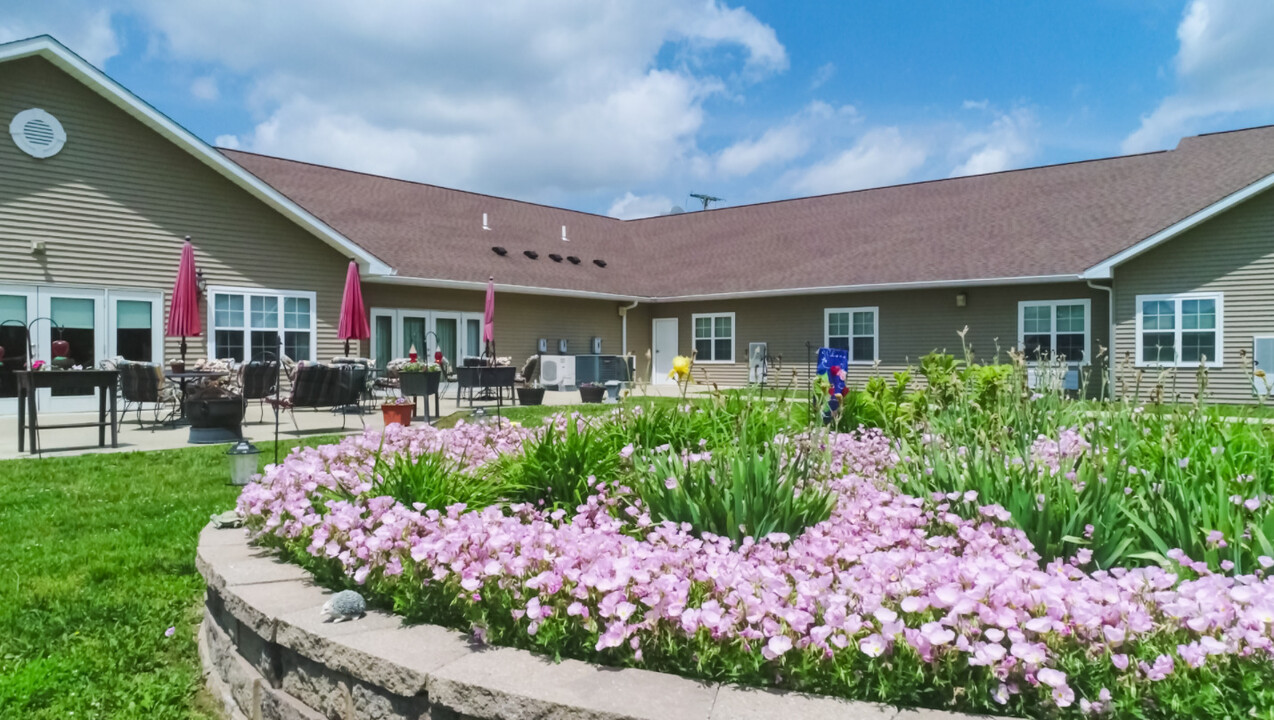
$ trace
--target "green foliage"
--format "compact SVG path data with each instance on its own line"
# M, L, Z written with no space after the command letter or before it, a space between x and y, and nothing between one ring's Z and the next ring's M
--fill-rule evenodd
M564 432L545 432L539 439L526 443L522 455L492 464L492 474L503 474L510 485L517 488L516 498L530 502L544 501L549 506L572 510L584 502L591 493L590 479L606 482L614 478L619 468L618 448L605 434L589 425L569 419Z
M439 511L458 502L474 509L486 507L521 493L523 489L504 474L480 471L468 471L459 462L449 459L441 450L413 456L401 452L387 458L378 452L370 478L372 487L368 494L373 496L388 495L409 506L420 503Z
M213 702L202 693L203 680L195 642L205 586L194 565L197 537L211 514L232 508L240 488L229 486L224 445L156 452L133 452L0 461L0 720L63 720L70 718L169 720L221 717ZM272 444L261 442L263 463L272 455ZM311 438L304 445L332 442L332 438ZM168 627L176 627L172 638L164 635Z
M826 466L814 452L798 450L786 455L774 448L763 453L748 449L716 451L709 460L687 462L674 452L655 458L651 469L641 472L634 487L655 521L688 522L696 533L708 533L729 538L737 543L745 537L759 538L774 533L785 533L794 538L804 528L827 519L835 504L835 495L817 484L818 471Z

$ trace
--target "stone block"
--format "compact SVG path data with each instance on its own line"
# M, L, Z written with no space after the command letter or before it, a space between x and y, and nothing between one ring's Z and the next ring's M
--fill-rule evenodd
M237 642L235 644L241 657L257 672L270 687L278 687L281 679L280 652L277 645L264 639L244 625L240 623Z
M282 677L281 690L329 720L354 720L355 716L352 701L351 687L354 683L351 678L331 670L296 653L284 651L281 657Z
M786 720L791 717L803 720L890 720L896 716L897 710L887 705L853 701L786 691L723 685L719 688L710 720Z
M433 705L463 716L507 720L529 720L543 718L593 720L702 720L710 716L716 691L715 686L671 675L635 669L612 669L572 660L558 663L522 650L507 648L490 648L469 655L430 673L427 692Z
M294 612L312 609L315 616L331 594L307 579L227 586L220 590L223 604L228 612L262 638L274 642L276 638L277 618Z
M463 634L437 626L418 625L414 626L397 626L387 629L362 631L337 635L331 639L337 644L336 652L323 660L328 665L349 673L364 682L381 687L396 695L411 697L424 692L429 673L474 651L470 643ZM357 621L340 625L356 625Z
M196 567L210 587L217 590L230 586L304 579L309 577L307 572L298 566L283 562L274 552L263 548L248 546L246 542L238 545L199 546L196 557Z
M261 720L325 720L325 716L314 710L280 689L266 688L263 692L261 698Z
M256 719L263 679L238 653L230 639L220 627L206 616L201 629L208 644L209 657L214 670L222 679L235 703L246 716Z
M402 697L373 686L357 682L352 689L353 706L356 720L430 720L429 703L423 695L412 697Z

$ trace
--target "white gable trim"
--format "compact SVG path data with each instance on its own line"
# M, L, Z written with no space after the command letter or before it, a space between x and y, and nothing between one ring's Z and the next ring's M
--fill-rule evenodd
M1274 186L1274 174L1270 174L1250 185L1187 217L1094 266L1084 271L1080 277L1087 279L1111 279L1116 266L1149 250L1222 213L1260 193Z
M215 149L139 98L49 36L39 37L0 45L0 63L33 56L42 57L84 84L92 90L180 147L248 192L343 254L356 260L366 275L393 275L393 268L344 236L258 178L230 160Z

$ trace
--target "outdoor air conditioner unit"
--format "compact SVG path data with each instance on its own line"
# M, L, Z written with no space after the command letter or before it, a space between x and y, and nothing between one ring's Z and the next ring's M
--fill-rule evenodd
M1054 392L1079 389L1079 368L1067 365L1055 366L1048 364L1044 364L1040 367L1028 367L1028 386L1033 389L1042 389Z
M756 384L760 384L765 382L767 378L767 365L768 347L766 342L754 342L749 344L748 353L749 377L749 383Z
M1253 387L1254 395L1258 397L1266 397L1274 394L1274 336L1255 336L1253 340ZM1254 373L1258 370L1263 371L1265 377L1260 377Z
M576 385L576 378L575 357L566 355L541 355L540 380L541 384L547 387L551 386L560 390Z

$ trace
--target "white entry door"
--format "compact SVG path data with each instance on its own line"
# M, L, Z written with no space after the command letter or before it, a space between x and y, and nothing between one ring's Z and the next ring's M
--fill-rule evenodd
M673 367L673 361L678 353L678 318L655 318L653 322L652 336L653 340L652 383L658 384L674 382L668 376Z

